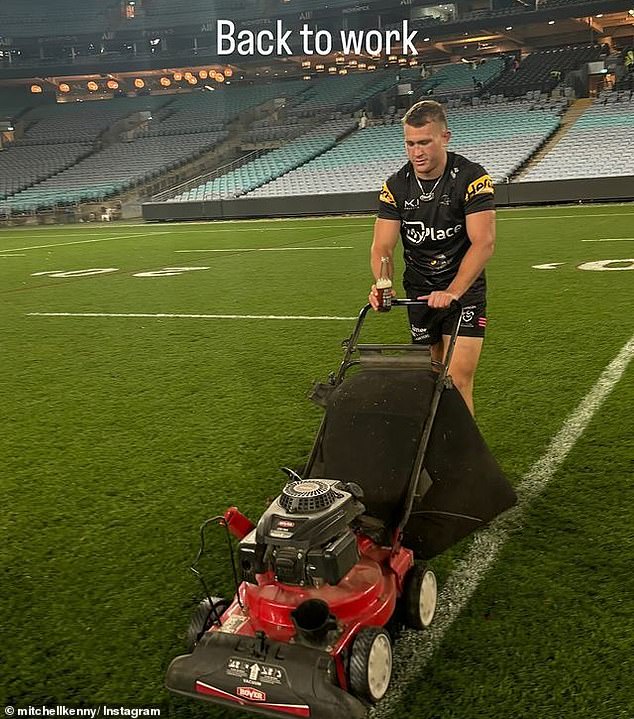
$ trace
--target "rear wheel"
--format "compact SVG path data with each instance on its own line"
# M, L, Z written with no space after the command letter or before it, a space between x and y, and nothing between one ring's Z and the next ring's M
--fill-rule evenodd
M392 655L392 644L389 634L385 629L377 627L368 627L363 629L358 633L353 642L350 656L349 677L351 691L357 696L372 703L378 702L386 693L391 679L393 662Z
M227 599L216 597L204 598L199 604L193 614L187 632L187 649L191 654L205 632L209 630L214 624L220 624L219 619L228 607L230 603Z
M403 596L404 619L407 626L416 629L424 629L430 626L435 614L437 602L437 581L434 572L422 564L417 563L410 570L406 578Z

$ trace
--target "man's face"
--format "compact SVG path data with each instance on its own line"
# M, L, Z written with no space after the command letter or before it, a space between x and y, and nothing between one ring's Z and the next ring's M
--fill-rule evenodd
M422 178L437 176L438 170L442 165L446 152L445 148L451 136L450 131L436 121L431 121L420 127L416 127L406 124L404 126L405 145L408 157L415 169L416 174Z

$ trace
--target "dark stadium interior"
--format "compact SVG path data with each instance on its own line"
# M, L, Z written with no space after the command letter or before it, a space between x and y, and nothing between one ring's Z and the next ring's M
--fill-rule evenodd
M206 0L63 0L59 2L7 0L0 7L0 222L11 224L110 220L144 215L146 219L261 216L277 199L292 196L296 201L280 214L310 214L327 196L347 194L347 201L325 203L337 212L372 210L372 195L384 175L398 166L402 153L398 122L411 103L428 96L446 104L454 134L451 147L486 162L509 204L592 198L588 180L599 199L632 197L633 160L620 150L631 142L634 77L634 10L625 2L472 0L450 3L331 0L325 7L301 0L248 0L210 3ZM237 37L275 31L278 20L289 35L288 46L266 54L253 50L222 55L216 22L230 19ZM395 46L374 53L371 43L342 53L339 33L363 36L394 31ZM299 38L302 25L326 30L334 40L329 54L307 54ZM601 159L588 168L579 150L588 142L604 146ZM399 37L405 20L415 36L416 55ZM496 146L489 146L486 133L495 128ZM535 190L546 181L553 184L543 194Z

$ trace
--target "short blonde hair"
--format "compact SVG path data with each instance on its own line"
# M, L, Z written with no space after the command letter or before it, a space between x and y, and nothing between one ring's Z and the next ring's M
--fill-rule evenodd
M415 127L421 127L432 121L437 122L446 129L447 127L447 119L443 105L437 101L431 100L424 100L418 102L411 106L402 119L402 123Z

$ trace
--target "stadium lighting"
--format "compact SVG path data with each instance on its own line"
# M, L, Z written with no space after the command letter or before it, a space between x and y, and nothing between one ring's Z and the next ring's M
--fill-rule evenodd
M328 68L328 72L331 74L335 74L337 71L337 70L336 66L331 66Z
M98 84L94 81L89 81L87 84L87 88L90 92L94 92L98 90L99 88Z
M111 79L107 81L107 88L114 91L115 90L119 89L119 83L115 80Z
M311 62L307 60L308 61L303 61L301 65L303 69L304 68L310 68L311 66Z
M202 79L207 79L208 77L208 71L205 69L201 69L198 74L201 80Z
M603 13L600 13L595 16L597 18L602 18L604 16Z
M171 84L171 79L165 76L161 77L159 83L160 81L161 86L165 87L169 87Z
M228 67L226 67L223 72L224 72L224 76L227 78L229 78L233 76L233 72L232 68Z
M187 80L190 85L195 85L198 83L198 79L194 76L192 75Z
M348 74L348 70L346 68L342 68L338 71L340 75L346 75Z
M175 82L179 82L182 81L183 77L183 76L181 72L176 72L173 74L173 78Z
M144 80L140 78L135 78L134 83L135 88L140 89L144 88L145 84Z
M315 66L315 70L318 72L322 72L325 70L325 66L322 64L316 64Z
M551 20L549 21L548 22L549 25L554 25L555 23L555 21L553 20Z
M366 70L367 68L367 64L363 62L359 62L358 65L358 69L362 70Z
M35 94L39 94L43 92L43 90L41 86L34 84L32 84L30 89L31 93Z
M220 72L217 72L214 79L219 83L220 83L224 82L225 78L224 74Z
M63 93L67 93L70 92L71 88L69 84L67 83L60 83L58 90Z
M426 37L422 40L424 40L424 42L428 42L430 41L430 37Z
M304 75L303 78L303 80L311 80L311 75Z
M507 26L505 29L508 31L512 30L513 28L513 26Z

